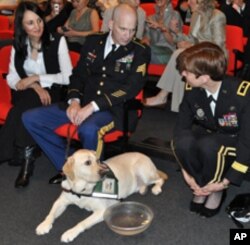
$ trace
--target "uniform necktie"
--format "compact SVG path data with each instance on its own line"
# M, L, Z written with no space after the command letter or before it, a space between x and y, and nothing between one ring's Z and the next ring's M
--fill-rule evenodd
M211 110L213 115L215 114L216 101L212 95L211 95L206 99L208 99Z
M115 52L116 48L116 44L112 44L112 49L108 54L106 58L107 59L111 57Z
M216 101L212 95L211 95L207 98L209 102L209 105L212 101L213 102L216 104Z

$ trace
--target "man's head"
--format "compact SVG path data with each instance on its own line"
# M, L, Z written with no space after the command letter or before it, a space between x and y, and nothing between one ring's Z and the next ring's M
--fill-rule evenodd
M111 31L112 38L115 43L123 46L127 45L132 39L134 36L136 31L137 21L137 14L135 8L134 8L127 4L118 4L120 5L116 6L113 12L113 16L109 23L109 27Z
M205 75L210 77L214 81L221 81L226 71L227 65L227 61L224 53L222 49L217 45L210 42L202 42L198 44L184 50L177 58L177 68L181 74L187 78L186 73L190 73L194 74L196 78L200 77Z

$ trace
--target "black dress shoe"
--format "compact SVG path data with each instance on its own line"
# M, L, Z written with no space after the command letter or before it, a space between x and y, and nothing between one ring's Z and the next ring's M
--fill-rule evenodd
M59 172L56 176L52 177L49 181L49 184L60 184L64 179L65 181L65 177L66 178L64 174L60 172L60 174Z
M201 214L200 213L204 205L204 203L196 203L192 201L191 200L190 207L190 212L195 213Z
M202 217L209 218L214 216L219 213L220 210L222 205L226 198L226 191L223 191L220 203L218 207L214 209L211 209L204 206L203 207L201 210L200 215Z

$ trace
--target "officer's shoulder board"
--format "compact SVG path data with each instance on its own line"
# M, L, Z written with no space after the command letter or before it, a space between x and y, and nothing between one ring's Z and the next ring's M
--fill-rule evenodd
M185 83L185 91L189 91L192 90L192 86L191 86L187 83Z
M134 38L132 41L133 43L145 49L147 47L142 43L140 43L142 42L138 39Z
M243 80L238 87L237 91L237 95L242 96L246 96L248 92L250 87L250 83L249 81L245 81Z

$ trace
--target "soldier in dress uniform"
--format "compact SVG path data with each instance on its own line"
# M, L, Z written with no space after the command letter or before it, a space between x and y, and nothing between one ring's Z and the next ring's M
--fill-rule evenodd
M227 63L223 51L216 45L209 42L203 42L186 50L179 55L177 61L177 67L187 83L186 88L185 95L181 105L174 134L174 138L172 146L177 159L180 164L184 179L193 191L194 197L190 205L190 210L206 217L211 217L218 213L222 202L225 198L225 189L230 183L240 185L245 175L249 171L250 157L250 98L249 94L250 88L250 82L241 80L237 78L225 76Z
M115 8L113 18L109 24L110 32L105 34L96 34L88 37L82 49L80 59L70 79L66 106L53 105L49 107L30 111L23 115L23 120L27 129L45 153L55 166L57 170L61 171L63 165L66 146L65 141L53 132L57 127L70 122L78 126L78 133L83 148L97 151L97 155L100 156L102 151L102 138L104 134L114 128L119 129L123 128L122 124L123 120L123 106L124 102L135 97L145 84L147 65L150 60L150 48L141 44L134 36L136 29L137 19L136 12L133 8L126 4L121 4ZM64 176L60 173L51 179L49 183L59 183ZM135 125L135 120L132 126Z

